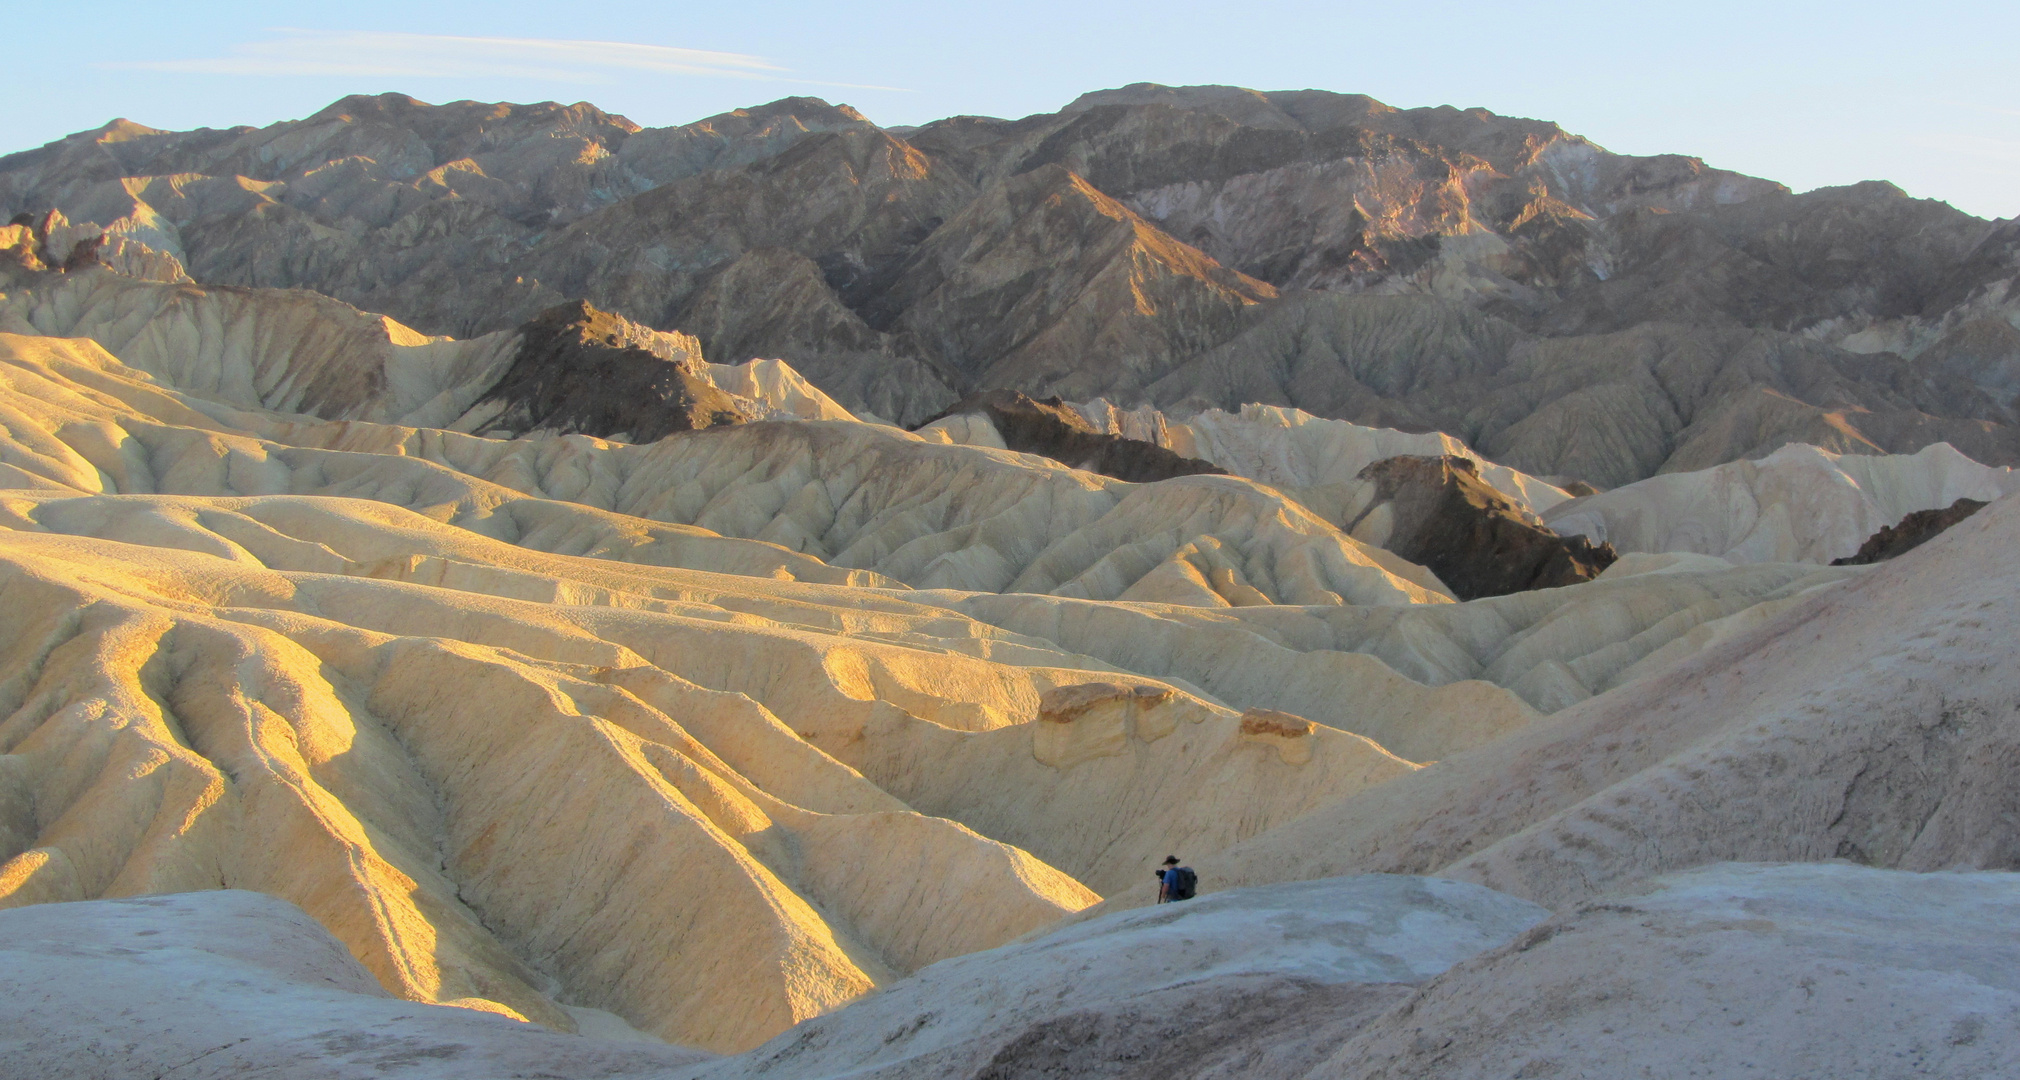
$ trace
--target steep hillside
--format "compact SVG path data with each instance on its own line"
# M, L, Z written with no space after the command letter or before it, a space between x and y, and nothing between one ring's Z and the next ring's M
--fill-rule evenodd
M1920 870L2020 867L2020 848L2004 822L2012 812L2017 677L2005 657L2020 595L2014 570L2020 501L2006 497L1899 559L1888 560L1844 586L1819 591L1656 676L1591 698L1499 741L1452 756L1409 783L1386 784L1200 864L1200 872L1231 884L1365 871L1435 872L1485 884L1559 908L1645 877L1710 862L1848 859L1865 865Z

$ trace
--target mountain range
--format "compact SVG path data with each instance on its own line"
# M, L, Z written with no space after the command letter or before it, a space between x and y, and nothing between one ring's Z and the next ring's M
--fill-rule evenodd
M1084 95L1058 112L1011 120L967 116L885 130L849 107L796 97L671 128L647 129L588 105L427 104L396 94L345 98L309 118L262 127L165 133L123 120L0 160L0 213L43 226L51 265L86 257L153 280L313 290L433 334L468 336L517 326L559 303L582 299L652 328L693 334L712 361L783 357L847 408L914 425L968 394L995 388L1191 413L1258 402L1366 424L1454 434L1485 455L1536 475L1580 478L1603 487L1763 454L1792 441L1853 453L1910 452L1943 440L1990 464L2020 462L2014 396L2020 389L2020 224L1985 221L1877 182L1801 194L1683 156L1617 156L1553 124L1449 107L1399 110L1358 95L1142 84Z

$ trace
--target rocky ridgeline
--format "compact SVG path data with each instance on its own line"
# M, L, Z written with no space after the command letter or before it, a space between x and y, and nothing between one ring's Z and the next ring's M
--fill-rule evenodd
M848 408L915 425L982 389L1156 406L1181 414L1262 402L1370 425L1452 433L1488 457L1535 475L1583 478L1605 488L1808 443L1844 453L1909 452L1941 440L1994 465L2020 461L2012 408L2020 382L2020 261L2012 231L1876 182L1801 194L1681 156L1617 156L1549 123L1448 108L1397 110L1360 95L1143 85L1089 94L1058 112L1013 120L966 117L886 131L847 107L796 97L671 128L645 129L586 105L429 105L398 95L348 97L311 117L264 127L167 133L124 121L0 160L0 214L68 215L48 254L56 266L90 243L105 264L157 280L309 288L434 334L474 335L516 327L558 303L583 300L654 329L693 333L714 360L783 357Z
M994 390L964 398L939 415L928 419L919 428L950 416L978 415L987 418L1007 449L1044 456L1074 467L1132 482L1151 482L1178 476L1223 474L1227 471L1207 461L1185 457L1152 442L1098 431L1076 410L1057 397L1040 402L1013 390Z
M552 308L519 327L520 346L500 379L479 400L476 410L493 414L468 428L479 434L501 431L509 435L532 430L584 433L649 443L672 433L752 420L749 409L712 383L698 348L671 335L646 331L624 319L579 301Z
M1967 498L1960 498L1946 508L1911 511L1894 525L1884 526L1866 541L1855 554L1832 560L1831 565L1866 565L1897 557L1917 547L1972 516L1988 504L1983 501Z

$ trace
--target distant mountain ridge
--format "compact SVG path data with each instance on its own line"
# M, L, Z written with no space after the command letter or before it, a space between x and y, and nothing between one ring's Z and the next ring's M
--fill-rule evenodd
M0 214L40 224L43 262L60 267L86 243L94 261L135 277L314 290L429 332L464 336L516 326L559 303L584 300L657 329L694 333L712 361L782 356L847 407L915 423L968 394L995 388L1188 412L1260 402L1363 423L1450 432L1495 459L1537 475L1578 476L1607 487L1810 442L1840 452L1907 452L1943 440L1988 463L2020 463L2020 247L2012 230L1876 182L1803 194L1680 156L1617 156L1553 124L1470 109L1395 109L1358 94L1138 85L1086 94L1058 112L1011 120L965 116L887 131L848 107L794 97L672 128L647 129L588 105L426 104L398 94L348 97L308 118L264 127L165 133L123 120L0 160Z

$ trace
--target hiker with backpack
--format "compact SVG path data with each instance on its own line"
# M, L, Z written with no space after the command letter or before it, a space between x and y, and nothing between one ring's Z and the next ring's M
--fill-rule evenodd
M1154 872L1159 881L1158 904L1193 899L1196 890L1197 875L1190 867L1180 866L1178 856L1170 856L1165 861L1162 869Z

